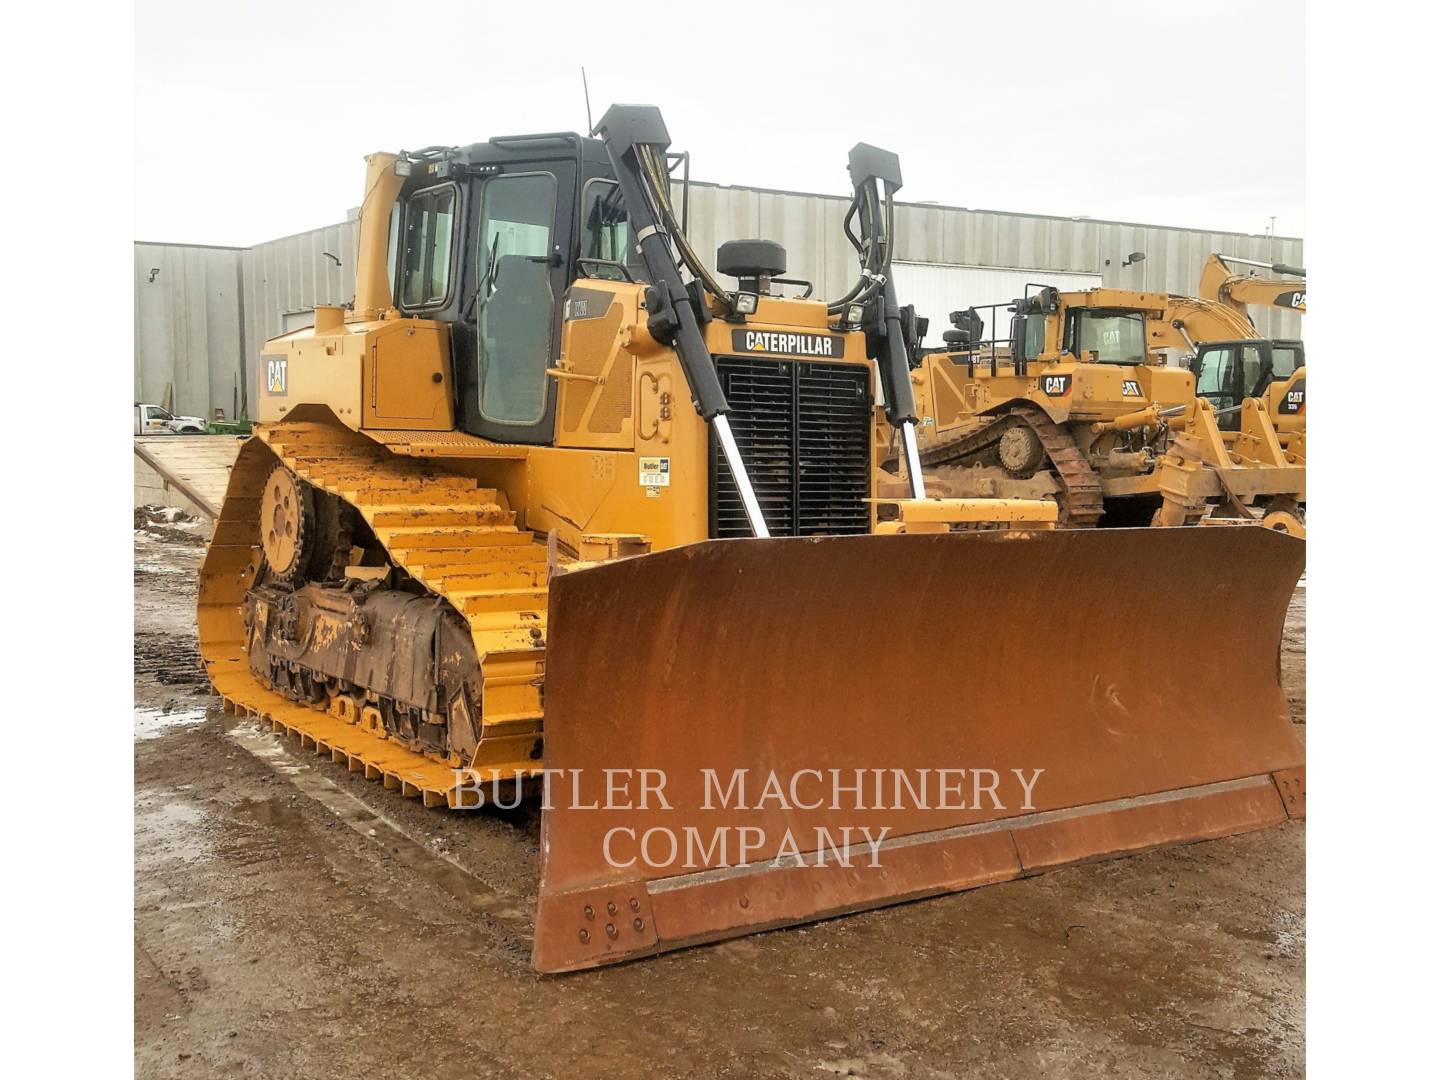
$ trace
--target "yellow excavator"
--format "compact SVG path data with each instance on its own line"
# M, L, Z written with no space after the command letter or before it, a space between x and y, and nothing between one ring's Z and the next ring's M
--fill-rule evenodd
M424 805L460 809L541 799L540 882L532 961L541 972L564 971L1026 875L1071 862L1274 825L1304 813L1304 762L1273 661L1304 552L1301 541L1257 528L1059 532L1052 502L936 499L924 490L908 376L912 341L889 271L899 159L862 143L850 153L853 199L844 226L861 264L854 286L828 303L787 277L784 249L763 239L723 244L713 274L686 241L671 191L669 136L657 108L614 105L591 137L555 132L369 157L360 219L355 301L263 346L255 435L242 446L201 572L198 637L209 679L227 706ZM872 405L878 393L910 467L904 495L884 501L877 491ZM1138 615L1130 596L1162 597L1207 648L1207 664L1154 644L1163 625Z
M1233 335L1205 331L1191 349L1199 393L1208 398L1223 415L1247 398L1261 399L1289 459L1303 464L1306 409L1305 360L1303 342L1297 339L1261 339L1256 331L1247 311L1251 305L1304 313L1306 309L1305 268L1280 263L1269 263L1212 253L1202 269L1199 297L1223 305L1243 320L1250 332ZM1282 277L1265 277L1236 271L1231 264L1257 268Z
M1306 272L1304 268L1278 262L1270 263L1216 253L1212 253L1203 265L1198 296L1219 302L1247 317L1250 305L1270 307L1302 313L1306 311ZM1257 276L1252 269L1249 273L1238 272L1231 264L1262 269L1281 277L1269 278Z
M920 408L921 462L951 495L1043 497L1058 501L1061 525L1073 528L1107 525L1179 525L1203 520L1255 522L1302 535L1300 508L1305 499L1303 440L1288 457L1264 401L1242 394L1230 401L1206 390L1214 372L1231 372L1231 366L1168 367L1166 354L1213 356L1201 342L1245 338L1237 357L1263 349L1279 354L1287 343L1257 341L1247 316L1215 300L1104 288L1068 293L1033 285L1021 299L953 312L943 348L922 353L911 378ZM1009 313L1008 337L985 336L987 328L1003 325Z

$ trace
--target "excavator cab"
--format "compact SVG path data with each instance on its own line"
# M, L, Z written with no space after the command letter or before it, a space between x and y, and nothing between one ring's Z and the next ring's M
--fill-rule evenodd
M1241 422L1241 405L1245 399L1262 397L1274 385L1285 384L1285 395L1275 406L1279 414L1296 413L1303 407L1305 388L1289 386L1297 372L1306 367L1303 340L1242 339L1231 341L1208 342L1199 346L1191 369L1196 378L1197 395L1209 400L1215 409L1221 431L1239 431Z

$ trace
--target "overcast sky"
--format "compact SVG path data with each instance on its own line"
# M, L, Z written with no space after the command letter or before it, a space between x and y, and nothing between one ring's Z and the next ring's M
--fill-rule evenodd
M136 239L244 245L335 222L359 202L365 152L479 141L494 135L585 128L580 66L586 68L596 120L611 101L659 104L677 149L691 150L695 179L843 195L847 150L861 139L899 152L905 179L902 200L1263 233L1274 214L1280 235L1304 235L1304 4L1298 0L1177 5L1127 0L908 2L634 3L560 0L387 3L254 0L224 7L187 0L136 0Z

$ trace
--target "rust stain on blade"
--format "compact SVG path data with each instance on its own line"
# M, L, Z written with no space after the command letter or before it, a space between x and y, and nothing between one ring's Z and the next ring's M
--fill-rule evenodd
M1304 563L1304 542L1263 529L1188 529L1030 534L960 534L709 542L566 575L551 586L545 765L565 777L543 823L541 897L534 962L543 970L562 970L1015 876L1034 867L1269 825L1286 817L1271 775L1303 765L1275 665L1286 605ZM654 910L641 935L581 950L570 899L616 888ZM882 837L879 865L783 866L787 852L823 849L838 836L862 855L870 838ZM639 801L638 769L663 775L665 804ZM1099 807L1074 821L1020 829L1025 816ZM773 874L703 875L743 861L748 871L779 857ZM1206 786L1256 777L1265 784L1221 796ZM900 845L897 840L988 824L996 828ZM630 780L606 811L607 770ZM700 874L683 888L662 882ZM1029 857L1014 836L1028 831Z

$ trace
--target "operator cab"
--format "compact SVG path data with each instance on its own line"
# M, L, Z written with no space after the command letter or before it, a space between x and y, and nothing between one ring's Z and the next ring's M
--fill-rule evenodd
M402 314L450 324L457 425L468 433L503 443L548 444L554 439L557 382L546 374L559 358L565 294L577 279L642 280L643 268L635 258L626 211L602 142L565 133L497 138L467 147L434 148L402 156L396 172L408 173L391 222L391 267L395 302Z
M1208 399L1217 411L1220 430L1239 430L1240 420L1239 406L1245 398L1258 397L1274 382L1287 380L1305 364L1303 341L1296 340L1242 339L1233 341L1203 343L1199 346L1192 368L1196 378L1197 394Z

